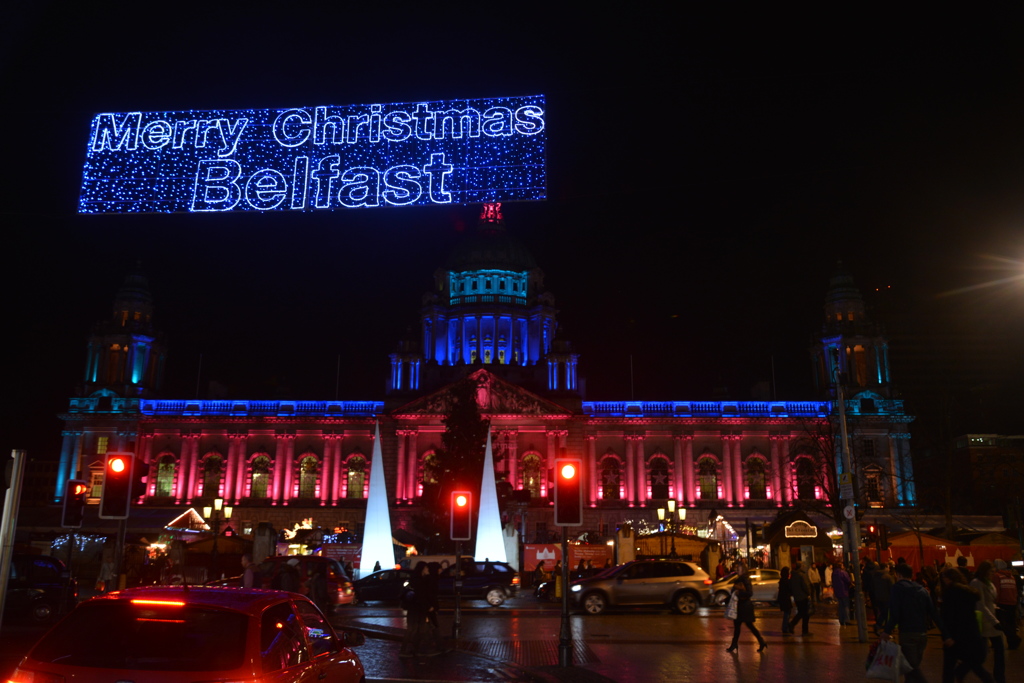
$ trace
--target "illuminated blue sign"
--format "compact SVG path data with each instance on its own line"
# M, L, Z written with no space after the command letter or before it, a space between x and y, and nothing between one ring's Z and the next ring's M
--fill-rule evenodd
M388 206L540 200L546 197L545 152L545 102L543 96L389 104L329 106L266 110L231 110L145 113L138 112L98 114L92 123L79 206L79 213L287 211Z

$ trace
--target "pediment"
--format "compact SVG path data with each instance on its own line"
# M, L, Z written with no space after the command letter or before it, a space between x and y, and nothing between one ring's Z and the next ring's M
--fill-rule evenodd
M433 393L415 400L394 411L395 415L446 415L449 411L451 388L464 383L475 383L477 403L481 414L489 416L508 415L552 416L568 416L572 413L567 408L502 379L485 370L481 369Z

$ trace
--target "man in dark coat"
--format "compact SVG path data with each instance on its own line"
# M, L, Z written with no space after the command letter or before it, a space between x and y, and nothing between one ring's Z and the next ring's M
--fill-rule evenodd
M794 628L798 622L802 622L801 636L811 636L808 629L810 615L809 611L811 592L811 585L801 562L797 560L794 564L790 582L793 599L797 609L797 613L790 623L790 632L794 634Z
M944 646L943 669L943 681L963 680L968 672L972 672L984 682L994 682L994 676L982 667L986 656L986 643L981 633L975 612L980 594L965 583L961 572L954 568L945 568L941 574L942 592L942 601L940 610L942 639Z
M927 590L917 582L912 581L913 571L909 565L899 564L896 568L899 579L892 588L889 603L889 613L881 637L887 640L898 626L900 647L907 661L913 668L906 676L907 681L927 681L919 669L927 641L927 632L933 623L940 623L936 609Z

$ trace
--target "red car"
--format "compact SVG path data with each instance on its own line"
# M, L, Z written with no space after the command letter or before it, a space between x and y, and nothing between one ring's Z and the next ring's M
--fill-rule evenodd
M311 601L294 593L256 589L175 586L135 588L99 596L81 604L51 630L25 656L9 681L13 683L94 683L120 681L156 683L217 682L286 683L312 681L356 683L364 680L364 669L357 655L350 648L365 642L362 633L346 631L340 637Z

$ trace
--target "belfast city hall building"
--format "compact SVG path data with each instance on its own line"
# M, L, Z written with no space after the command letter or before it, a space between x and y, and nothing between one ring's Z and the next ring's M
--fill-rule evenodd
M558 333L557 309L536 262L506 229L498 207L487 206L478 222L435 275L435 288L423 298L415 340L402 341L391 356L387 393L364 400L194 400L161 395L166 354L145 277L131 274L116 295L111 317L95 327L89 339L82 389L61 416L64 426L55 497L61 499L67 479L87 479L98 497L106 452L135 452L147 477L135 509L150 519L169 520L190 508L201 510L218 497L233 508L233 527L244 536L263 522L280 531L304 521L317 529L363 531L377 423L392 528L410 530L442 438L449 393L457 383L473 382L481 415L490 421L497 479L519 503L504 519L528 543L551 541L555 531L550 503L554 458L564 453L583 459L584 528L607 535L626 522L652 521L670 498L688 512L687 525L705 526L712 510L730 532L743 535L745 521L769 523L791 510L815 511L825 506L841 466L835 452L836 382L842 383L858 503L866 508L893 508L914 504L907 413L891 391L887 339L866 315L864 301L848 275L840 272L824 289L823 325L811 352L817 395L790 401L627 400L591 401L582 394L578 355Z

